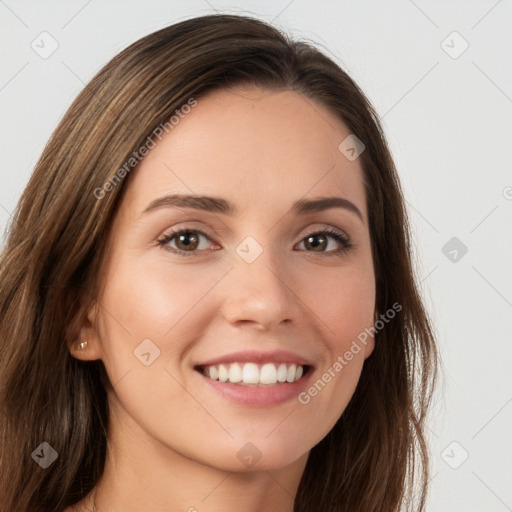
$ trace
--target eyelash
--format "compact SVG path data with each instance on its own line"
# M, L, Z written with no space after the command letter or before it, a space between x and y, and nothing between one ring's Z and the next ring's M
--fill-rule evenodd
M320 254L326 257L340 257L346 254L353 246L353 244L347 236L333 229L328 228L320 231L315 231L307 235L301 239L300 244L309 237L321 235L328 235L336 240L342 246L339 250L321 252L316 254ZM202 251L184 251L180 249L168 247L167 244L177 236L186 233L193 233L198 234L210 239L209 235L198 229L183 228L173 231L165 235L160 239L156 240L163 249L184 257L195 256L200 256ZM304 251L307 252L312 252L315 254L313 251Z

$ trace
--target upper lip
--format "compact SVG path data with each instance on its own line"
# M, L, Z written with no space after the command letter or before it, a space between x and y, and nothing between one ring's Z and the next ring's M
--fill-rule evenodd
M248 351L240 351L220 356L198 364L195 367L202 367L227 363L243 362L266 363L294 363L303 366L312 366L311 362L305 358L289 351L280 350L263 352L259 351L252 350Z

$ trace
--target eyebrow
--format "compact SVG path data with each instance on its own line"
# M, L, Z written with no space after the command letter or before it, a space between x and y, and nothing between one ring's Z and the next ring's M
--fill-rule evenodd
M145 214L160 208L171 207L188 208L229 215L233 216L238 213L238 209L231 203L223 198L207 196L193 195L174 194L164 196L154 200L149 204L143 212ZM364 223L363 215L356 205L347 199L335 196L333 197L323 197L311 199L301 199L297 201L292 205L291 212L297 215L305 215L309 213L318 212L334 208L341 208L353 213Z

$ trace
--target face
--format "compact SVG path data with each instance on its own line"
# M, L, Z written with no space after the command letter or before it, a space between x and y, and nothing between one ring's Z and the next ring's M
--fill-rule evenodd
M90 345L82 359L102 359L114 389L108 391L112 417L151 445L227 471L246 471L284 467L304 457L334 426L354 393L364 361L374 348L371 336L354 348L356 338L375 322L375 284L361 159L349 160L337 148L350 133L345 125L321 105L297 93L245 87L209 93L152 149L131 176L111 232L111 246L104 263L101 293L81 332ZM337 206L305 209L304 201L333 197L344 199ZM175 195L209 196L220 200L208 202L176 205ZM249 383L234 383L242 374ZM303 366L303 376L292 364ZM270 384L254 384L259 379Z

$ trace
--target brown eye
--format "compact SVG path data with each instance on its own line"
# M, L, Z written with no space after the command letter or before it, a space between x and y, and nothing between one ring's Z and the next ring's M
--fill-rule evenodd
M203 232L195 229L181 229L183 230L178 230L165 235L158 242L164 249L183 255L199 255L205 249L199 249L201 241L201 236L209 240L211 239ZM207 243L205 247L209 247Z
M327 246L328 244L327 239L328 238L322 235L313 235L306 238L305 239L305 244L306 248L311 247L314 251L318 252L322 252ZM320 242L317 241L320 240Z
M327 257L334 256L340 256L347 252L352 246L349 238L340 232L332 230L325 230L319 232L311 233L302 240L300 244L304 244L306 251L320 254ZM198 256L208 248L208 244L200 250L201 243L201 236L210 241L210 237L200 230L192 229L180 229L165 235L158 242L164 249L182 256ZM331 245L330 240L334 240L340 247L329 248Z
M191 231L183 232L183 234L175 235L177 248L181 250L185 250L189 249L194 250L198 248L199 242L199 237Z
M350 239L345 235L340 232L332 230L324 230L324 231L312 233L305 237L302 241L307 252L319 253L326 256L340 256L347 252L352 246ZM337 250L336 248L327 250L329 246L329 239L334 240L340 246Z

